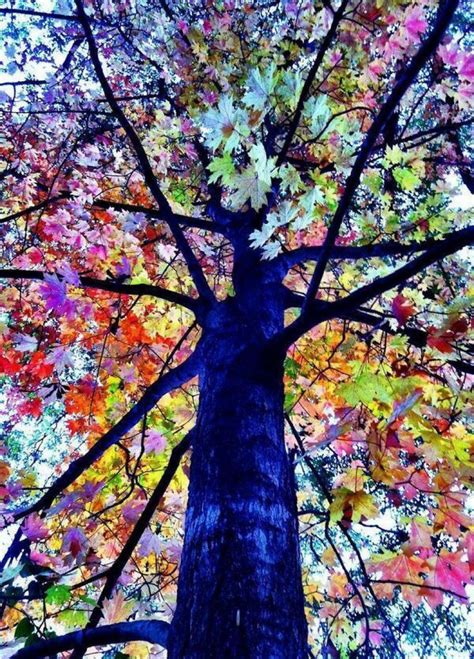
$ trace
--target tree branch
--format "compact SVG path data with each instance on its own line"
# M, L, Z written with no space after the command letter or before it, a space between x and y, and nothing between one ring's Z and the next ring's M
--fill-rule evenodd
M52 197L46 199L39 203L29 207L5 217L0 217L0 224L9 222L17 219L23 216L44 208L57 201L63 200L70 195L66 193L62 193L62 194Z
M185 237L176 219L169 202L163 194L158 184L148 157L140 139L134 129L117 102L102 67L96 42L92 32L89 20L85 12L82 0L75 0L79 20L83 28L93 66L98 79L112 112L125 132L133 148L146 183L149 189L159 206L163 221L167 222L175 239L176 243L186 262L192 278L200 296L209 303L215 302L214 295L203 273L200 265Z
M359 185L361 176L369 156L384 126L413 82L420 71L437 47L451 21L459 0L441 0L434 26L428 37L423 43L396 84L371 125L349 176L346 181L345 189L328 230L321 254L309 285L305 302L302 308L302 316L307 313L310 303L314 298L319 287L345 215L348 211L355 193Z
M200 303L198 299L194 299L186 295L152 284L126 284L112 280L103 280L87 276L79 276L80 286L119 294L143 296L147 295L168 301L186 307L198 315ZM22 279L43 281L46 275L56 275L53 273L22 269L0 269L0 279ZM60 274L57 278L61 279Z
M86 648L98 646L136 641L145 641L166 648L169 629L169 623L162 621L140 621L124 622L102 626L95 629L82 630L69 633L62 636L52 637L33 644L20 650L13 655L11 659L37 659L41 657L47 657L81 646Z
M276 165L278 166L282 164L288 151L299 124L303 110L304 104L309 95L311 87L322 63L325 55L331 44L348 3L348 0L343 0L339 8L335 13L330 27L319 49L315 60L309 72L304 84L290 125L283 145L278 155Z
M437 241L436 245L426 251L405 265L386 276L382 277L367 285L360 288L347 296L328 305L329 319L356 308L373 298L403 283L439 260L461 249L466 246L474 243L474 226L454 232L448 237L441 241Z
M110 208L127 211L134 213L142 213L159 220L164 221L163 214L160 210L149 208L143 206L99 199L93 202L93 207L98 207L106 209ZM223 233L223 228L215 222L200 219L174 213L174 216L177 222L184 227L197 228L219 233Z
M102 616L102 606L105 600L111 597L114 588L133 552L150 522L161 500L173 478L184 454L190 448L195 430L191 430L185 438L172 449L169 461L155 489L147 502L146 506L135 525L132 532L127 540L115 562L107 572L106 580L101 593L93 610L86 629L91 629L97 626ZM87 646L78 646L70 659L79 659Z
M402 244L396 241L378 243L358 246L333 246L330 253L329 260L352 260L378 258L389 256L400 256L412 254L414 252L424 251L432 247L436 247L439 242L434 239L429 239L422 242L414 242L410 244ZM317 261L321 254L324 248L323 246L310 246L306 247L302 247L280 255L270 263L273 265L287 269L304 261Z
M405 581L401 581L388 579L370 579L370 583L376 583L389 584L412 587L423 589L433 590L440 591L451 596L453 596L468 602L468 598L452 590L440 587L434 586L429 585L423 582L421 583L417 583Z
M106 450L119 441L122 436L129 431L155 406L159 399L174 389L184 384L198 372L199 360L198 348L194 353L183 363L159 377L153 384L149 386L140 400L123 416L121 420L100 438L84 455L70 463L66 470L40 498L39 500L27 508L13 513L14 520L18 520L32 513L49 508L55 499L68 487L88 468L103 455Z
M35 17L52 19L65 20L77 21L78 17L74 15L70 15L58 13L51 13L40 11L26 9L8 8L0 8L0 14L21 15L35 16Z
M474 227L469 227L453 233L444 240L436 241L432 247L411 261L388 275L382 277L339 300L332 302L314 301L308 306L305 314L301 314L291 325L287 326L276 340L286 346L290 345L306 332L322 322L338 317L344 318L353 313L363 304L369 300L399 285L441 259L457 251L466 246L474 243ZM288 295L296 302L296 295Z

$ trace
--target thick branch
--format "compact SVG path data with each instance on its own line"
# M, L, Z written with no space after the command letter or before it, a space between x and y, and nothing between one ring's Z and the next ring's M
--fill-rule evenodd
M119 294L144 296L145 295L159 298L185 307L196 313L199 307L199 301L178 292L171 291L160 286L152 284L126 284L112 280L103 280L87 276L80 276L79 279L81 287L107 291ZM47 273L39 271L20 269L2 269L0 272L0 279L13 279L44 280L45 275L53 275L56 273Z
M332 302L312 301L305 314L301 314L293 323L284 329L278 340L287 346L295 341L306 332L320 323L337 317L344 318L353 313L362 305L371 299L405 282L431 265L466 246L474 243L474 226L453 233L443 240L436 241L433 247L403 266L388 275L382 277L339 300ZM296 296L292 296L292 299L296 300Z
M399 79L371 125L349 176L346 181L345 189L328 231L321 254L309 285L306 300L302 310L302 316L306 313L311 302L314 298L319 287L342 223L348 211L355 193L357 189L368 158L384 126L391 116L402 98L437 47L451 21L459 0L441 1L433 29L428 37L423 43Z
M162 621L141 621L125 622L101 626L99 628L73 632L61 636L53 637L40 641L20 650L13 655L11 659L36 659L49 656L72 649L78 646L91 647L135 641L145 641L166 648L169 628L169 623Z
M440 242L432 239L421 242L414 242L410 244L402 244L396 241L392 241L366 245L356 246L333 246L330 253L330 259L337 260L352 260L376 258L390 256L400 256L407 255L434 247ZM299 248L279 256L270 263L281 266L287 269L302 262L309 261L317 261L321 255L324 248L323 246L310 246Z
M163 214L160 210L149 208L143 206L99 199L93 202L92 206L106 209L110 208L136 213L142 213L159 220L164 221ZM186 216L174 213L174 217L179 224L185 227L197 228L219 233L222 233L222 227L214 222Z
M108 103L113 113L126 134L133 148L148 188L159 205L163 220L167 222L175 239L176 243L186 262L195 285L200 295L209 302L213 302L215 298L203 273L200 265L185 237L175 217L169 202L163 194L158 184L148 157L140 139L116 100L111 87L106 77L100 61L99 52L91 28L90 23L81 0L76 0L77 12L88 44L91 60L96 74Z
M373 298L403 283L439 260L459 250L468 245L474 244L474 226L453 233L443 241L437 241L436 245L397 270L355 291L349 295L328 305L329 319L340 315L346 311L353 310Z
M55 499L68 487L88 468L103 455L106 450L118 442L121 437L132 429L156 404L164 395L184 384L198 372L199 358L197 349L190 358L180 365L162 375L151 385L147 389L144 395L124 416L120 421L107 432L91 447L89 451L71 463L67 469L53 484L49 489L38 501L27 508L14 514L14 518L18 520L32 513L49 508Z

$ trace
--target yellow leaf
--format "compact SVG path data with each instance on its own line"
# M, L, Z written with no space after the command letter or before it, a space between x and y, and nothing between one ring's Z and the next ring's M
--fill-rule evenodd
M133 611L135 604L135 600L126 601L122 591L118 590L113 596L112 598L106 600L103 605L103 624L110 624L126 620Z
M124 649L124 653L130 657L133 657L133 659L148 659L150 655L149 647L147 643L138 641L132 642L126 645Z

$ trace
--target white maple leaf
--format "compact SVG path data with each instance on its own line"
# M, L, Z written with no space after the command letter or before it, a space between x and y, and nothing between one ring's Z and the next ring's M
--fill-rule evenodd
M24 334L17 334L15 338L16 342L15 349L20 352L32 352L36 351L37 347L37 339L31 336Z
M263 109L269 97L274 90L277 82L277 78L275 75L276 67L274 63L272 63L263 74L257 69L252 70L247 81L247 86L248 90L243 97L243 102L247 105L259 110Z
M215 151L224 141L224 152L231 152L238 146L241 140L249 135L248 118L247 114L244 110L234 107L233 99L228 95L223 95L220 99L217 108L212 108L202 115L202 121L204 128L208 130L205 140L206 145Z
M231 204L234 209L240 209L249 199L253 209L258 210L266 203L266 195L271 189L272 177L276 174L277 170L275 165L276 161L275 157L268 158L263 144L259 143L252 146L249 152L251 164L240 173L235 176L233 184L235 191L231 198Z
M327 105L327 97L324 95L320 95L316 98L312 97L306 101L304 108L304 116L310 119L310 132L313 137L319 136L331 118L332 114Z
M266 204L266 194L271 190L271 185L262 180L258 177L253 167L249 167L240 174L236 175L234 182L236 189L231 198L231 202L233 209L237 210L246 204L249 199L253 209L258 210Z
M277 241L271 241L266 244L262 249L262 259L267 260L271 260L275 258L281 251L281 244Z

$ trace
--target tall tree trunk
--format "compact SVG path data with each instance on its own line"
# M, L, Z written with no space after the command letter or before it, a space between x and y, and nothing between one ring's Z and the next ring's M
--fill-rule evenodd
M196 435L193 444L185 537L178 588L178 601L168 646L169 658L251 657L296 659L307 656L306 629L300 565L294 480L284 441L283 398L283 358L264 353L263 341L255 340L256 325L239 325L238 319L226 318L229 322L217 323L204 340L204 367L200 377L200 399Z

